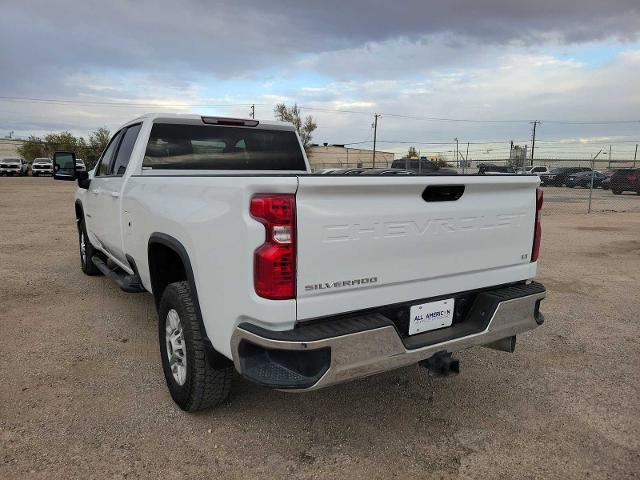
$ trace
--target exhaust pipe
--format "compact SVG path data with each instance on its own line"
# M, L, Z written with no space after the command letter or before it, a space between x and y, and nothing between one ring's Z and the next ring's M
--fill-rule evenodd
M489 348L510 353L512 353L515 351L516 343L516 335L504 338L484 345L482 346Z

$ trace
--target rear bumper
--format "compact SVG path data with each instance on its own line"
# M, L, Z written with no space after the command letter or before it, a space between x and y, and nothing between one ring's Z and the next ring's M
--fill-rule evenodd
M289 391L310 391L353 379L360 378L420 362L443 350L451 352L475 346L485 345L538 327L544 320L539 310L540 303L546 294L543 286L537 283L499 289L484 293L490 301L483 300L468 314L483 322L478 331L468 334L463 333L453 338L441 334L452 327L433 332L432 340L425 345L416 347L414 343L401 336L393 322L379 312L337 319L282 332L271 331L246 323L238 325L231 339L231 348L236 369L244 377L258 384Z

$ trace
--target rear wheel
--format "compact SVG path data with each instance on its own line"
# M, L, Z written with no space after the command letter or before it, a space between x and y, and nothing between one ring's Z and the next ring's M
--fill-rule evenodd
M181 409L191 412L207 409L218 405L226 399L230 391L233 374L233 365L228 360L215 367L208 360L205 342L201 332L189 284L185 281L169 284L163 292L159 308L159 336L160 350L164 374L172 398Z
M612 189L612 192L616 195L620 195L622 192L622 190L618 189Z
M93 276L98 275L102 272L95 266L91 258L98 253L89 240L86 231L86 227L83 217L78 226L79 250L82 270L86 275Z

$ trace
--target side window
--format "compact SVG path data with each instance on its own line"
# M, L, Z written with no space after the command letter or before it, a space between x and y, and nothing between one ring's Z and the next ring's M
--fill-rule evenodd
M110 174L121 176L125 173L137 137L141 128L141 124L139 124L128 127L122 139L119 150L118 150L114 164Z
M105 176L109 175L109 168L115 152L120 141L122 134L122 130L113 137L110 143L101 158L96 172L96 176Z

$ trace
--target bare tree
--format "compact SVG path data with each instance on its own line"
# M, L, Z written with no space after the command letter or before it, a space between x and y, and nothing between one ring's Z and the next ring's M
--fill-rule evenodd
M298 133L305 149L310 146L312 138L312 132L318 127L312 116L306 116L303 120L301 117L301 110L295 103L292 107L288 107L283 103L275 105L274 110L275 119L282 121L292 123Z

